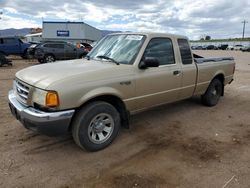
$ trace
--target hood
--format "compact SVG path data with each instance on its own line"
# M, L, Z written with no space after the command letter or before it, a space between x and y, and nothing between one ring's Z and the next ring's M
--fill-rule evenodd
M28 84L39 88L44 89L48 88L51 84L55 84L58 81L62 82L64 80L75 78L73 77L81 78L83 82L93 81L102 79L106 79L111 78L117 76L128 75L131 71L132 65L117 65L110 62L101 61L97 61L82 59L65 61L60 61L53 63L45 64L32 66L24 69L16 73L16 78L21 80Z

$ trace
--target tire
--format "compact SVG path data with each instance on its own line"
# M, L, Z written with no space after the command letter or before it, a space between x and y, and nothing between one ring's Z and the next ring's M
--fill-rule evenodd
M203 104L210 107L215 106L218 102L221 96L223 91L223 87L224 87L222 82L221 81L217 79L213 79L210 84L205 94L201 96L201 100Z
M72 133L74 140L78 146L89 151L97 151L105 148L110 145L117 136L120 129L121 124L120 115L116 109L110 104L105 102L99 101L91 103L84 107L78 112L73 120L72 127Z
M55 62L55 57L51 54L47 54L46 56L45 54L43 61L44 59L44 63L50 63Z
M44 63L44 59L37 59L39 63Z

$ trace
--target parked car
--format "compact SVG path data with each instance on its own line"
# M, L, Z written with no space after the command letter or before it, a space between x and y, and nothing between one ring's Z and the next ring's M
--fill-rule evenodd
M228 45L227 50L234 50L234 46L232 45Z
M211 58L204 58L200 56L193 56L188 40L185 36L154 33L129 33L111 34L102 39L88 55L86 59L61 62L29 67L16 73L13 90L10 91L8 96L10 109L13 115L23 123L24 127L49 135L71 132L77 145L91 151L95 151L106 148L117 137L121 124L129 129L129 115L160 105L185 99L196 95L201 96L202 103L207 106L215 106L219 101L220 97L224 95L224 87L233 81L235 66L234 59L229 57Z
M61 60L74 59L83 58L87 53L86 51L80 48L79 49L77 48L73 45L69 43L63 42L45 42L36 47L35 54L35 58L41 63L53 62L57 60Z
M198 46L197 45L196 50L202 50L203 48L203 46Z
M245 46L240 50L243 52L250 52L250 45L249 46Z
M202 50L206 50L208 45L203 45L202 48Z
M208 50L217 50L218 48L214 45L209 45L205 48Z
M218 46L218 49L222 50L226 50L228 48L228 44L222 44Z
M197 46L191 46L192 51L193 50L196 50Z
M238 50L237 51L239 50L243 50L241 49L245 46L241 45L235 45L234 48L234 50Z
M23 58L27 58L27 50L31 44L23 42L20 38L16 37L1 37L0 40L0 53L1 53L7 56L10 55L17 55L22 57Z

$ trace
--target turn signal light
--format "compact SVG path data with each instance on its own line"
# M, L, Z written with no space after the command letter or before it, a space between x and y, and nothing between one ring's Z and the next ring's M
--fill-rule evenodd
M48 91L47 95L46 96L46 106L49 107L58 107L59 105L59 98L57 92L52 91Z

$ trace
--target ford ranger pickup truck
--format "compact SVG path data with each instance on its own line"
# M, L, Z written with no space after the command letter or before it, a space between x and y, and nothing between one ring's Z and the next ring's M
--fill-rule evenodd
M224 87L232 82L235 68L234 59L229 57L207 58L192 54L188 39L183 36L155 33L120 33L108 35L101 40L84 59L65 61L33 66L17 72L13 83L13 87L8 96L11 112L26 128L49 135L56 135L71 132L77 145L90 151L96 151L107 147L116 137L121 126L129 127L129 115L157 106L189 98L193 96L201 96L201 102L209 107L217 104L220 98L224 93Z

